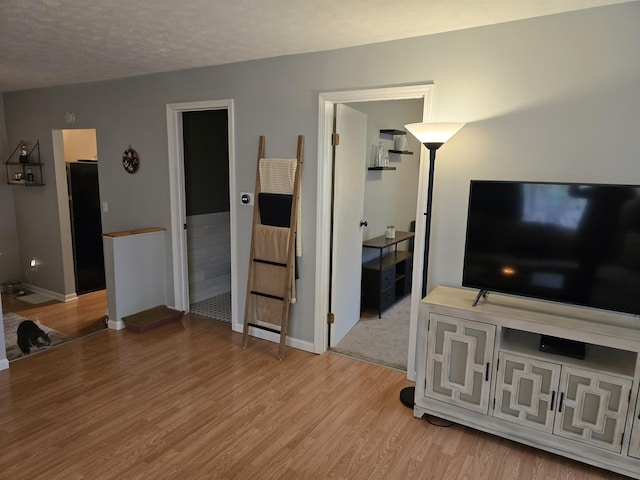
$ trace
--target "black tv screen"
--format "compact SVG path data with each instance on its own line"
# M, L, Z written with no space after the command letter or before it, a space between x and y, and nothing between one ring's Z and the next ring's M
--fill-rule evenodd
M640 186L471 180L462 286L640 315Z

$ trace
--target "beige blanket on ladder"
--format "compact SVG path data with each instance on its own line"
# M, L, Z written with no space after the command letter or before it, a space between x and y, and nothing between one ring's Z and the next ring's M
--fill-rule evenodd
M288 264L288 246L289 228L257 224L254 229L254 254L256 259L283 264ZM284 294L283 290L286 278L287 268L263 263L255 262L254 267L254 286L255 290L266 294L280 297ZM265 323L277 326L281 325L283 301L261 296L256 296L255 300L256 310L256 320ZM295 276L292 270L290 287L292 304L295 298Z
M295 158L291 159L275 158L261 158L259 162L260 186L263 193L285 194L292 195L294 191L297 162ZM302 233L301 188L299 191L296 215L296 257L302 257Z

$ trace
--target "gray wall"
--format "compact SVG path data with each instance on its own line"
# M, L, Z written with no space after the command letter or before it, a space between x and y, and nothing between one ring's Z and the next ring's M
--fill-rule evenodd
M7 184L7 171L3 164L0 174L0 284L12 280L21 280L18 244L16 224L16 218L14 210L13 187ZM11 147L7 144L3 97L0 95L0 158L4 162L8 157L17 145L18 141Z
M498 25L341 50L277 58L82 85L4 94L8 144L40 138L47 182L53 178L51 130L64 128L64 111L75 111L77 128L97 128L101 194L109 203L109 213L103 215L104 232L151 226L170 227L169 188L165 105L169 103L234 98L236 119L237 191L253 191L258 135L266 134L268 156L292 156L297 134L306 135L303 193L305 255L300 263L298 301L292 313L290 336L307 341L313 340L317 128L318 92L435 82L433 121L465 121L469 124L438 152L430 272L431 284L460 285L468 187L470 178L481 178L640 183L637 149L637 130L640 123L640 64L637 47L640 43L640 4L636 2ZM49 261L50 268L39 268L37 280L43 288L55 290L63 285L54 190L50 186L14 195L22 259L35 251ZM238 209L239 275L233 287L240 292L237 308L243 310L247 265L251 220L251 209ZM139 173L128 176L121 167L121 154L131 144L142 157Z
M363 230L363 241L385 234L386 226L393 225L399 231L408 231L411 221L415 220L418 189L418 182L420 155L420 145L415 137L407 135L407 150L412 151L413 155L389 154L389 166L397 170L375 171L367 171L365 176L364 197L364 218L368 224ZM404 125L408 123L421 122L423 113L423 99L365 102L348 104L353 108L367 114L367 157L365 161L369 163L371 145L382 142L386 150L394 148L393 136L380 134L380 129L391 129L404 130ZM379 255L379 250L363 248L363 263ZM403 242L397 246L398 250L406 250L409 242Z

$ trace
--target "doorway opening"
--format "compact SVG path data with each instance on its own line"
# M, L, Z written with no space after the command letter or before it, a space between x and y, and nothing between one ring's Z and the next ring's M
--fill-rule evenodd
M348 161L356 161L364 165L363 184L361 207L362 213L361 235L355 235L359 254L347 256L362 280L351 282L348 299L356 310L351 322L342 322L341 328L347 332L343 335L333 335L332 351L404 371L407 367L410 319L410 298L412 283L413 250L418 186L420 143L404 131L405 124L423 121L423 99L402 99L370 102L358 102L346 104L366 116L366 155L360 158L350 157ZM334 237L332 250L342 250L347 243L343 236ZM346 170L336 165L334 176L343 175ZM336 178L334 193L340 195L340 181ZM349 180L350 191L354 191L353 185L356 180L352 174ZM351 200L350 204L353 209L357 202ZM337 287L332 278L332 288ZM335 210L342 198L336 202ZM340 270L346 270L342 264Z
M105 278L102 239L101 200L100 202L97 138L96 129L66 129L52 131L54 158L55 181L57 193L61 239L64 286L64 301L74 300L77 295L105 289Z
M171 225L174 289L174 307L180 310L231 323L233 330L240 331L242 327L238 320L235 296L237 289L235 285L237 258L234 228L236 222L235 199L235 159L233 127L233 100L221 100L168 104L166 108L169 155L171 211Z
M59 325L63 331L75 337L83 336L106 328L106 290L103 243L102 236L102 206L100 196L98 161L97 135L95 129L63 129L61 133L66 182L58 188L66 191L68 202L63 211L68 215L73 265L73 282L76 300L73 304L76 308L72 311L67 310L67 321L72 322L67 326ZM51 319L51 328L58 326L55 321ZM56 156L56 172L60 161ZM55 309L53 305L51 309L52 316Z
M36 322L49 333L53 344L68 341L106 329L107 300L103 258L101 208L98 177L96 129L66 129L52 131L56 196L57 200L62 262L62 293L31 286L36 295L14 296L4 291L2 295L3 309L19 323L26 318ZM23 354L14 342L6 345L9 360L22 358ZM5 344L8 338L5 334Z
M231 324L230 213L228 143L228 121L226 108L214 110L188 111L182 113L182 123L184 159L186 224L190 313Z
M372 102L386 100L396 100L417 99L422 100L422 115L420 121L429 121L431 112L433 85L420 85L416 86L396 87L366 90L321 93L319 97L319 126L318 143L319 147L317 217L317 232L328 232L318 237L316 268L318 283L316 291L315 349L319 353L336 344L338 339L333 336L336 329L328 325L327 318L334 317L336 323L341 321L342 312L332 311L341 303L335 300L336 294L352 295L348 300L343 299L343 303L360 302L360 298L354 298L351 292L339 292L332 288L332 279L338 276L331 269L330 261L333 244L331 233L332 191L334 186L331 139L334 123L333 113L336 105L357 102ZM429 168L421 159L423 152L421 147L415 161L419 161L418 191L414 217L416 221L414 247L410 309L409 344L407 363L407 378L415 379L415 341L421 284L421 268L414 267L422 265L425 222L422 214L425 210L427 193L425 183Z

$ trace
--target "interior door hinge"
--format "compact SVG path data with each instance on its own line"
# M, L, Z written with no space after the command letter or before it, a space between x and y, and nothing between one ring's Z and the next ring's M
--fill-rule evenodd
M339 144L340 137L339 134L334 132L335 133L332 133L331 141L331 145L334 146L340 145Z
M329 324L333 324L335 320L334 314L331 312L329 312L327 316L327 323Z

